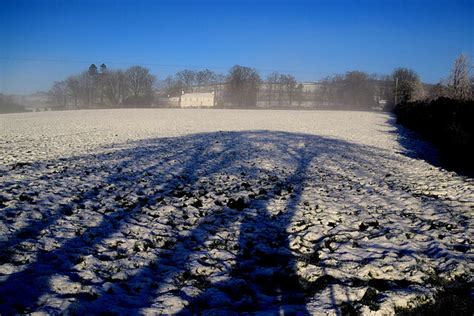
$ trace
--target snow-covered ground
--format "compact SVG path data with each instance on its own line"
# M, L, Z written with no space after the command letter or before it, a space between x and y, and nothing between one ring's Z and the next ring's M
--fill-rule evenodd
M422 160L408 157L397 139L426 151L429 147L391 125L392 118L384 114L357 112L304 111L170 110L137 109L15 114L0 117L0 314L30 312L90 314L104 310L121 314L221 313L267 311L272 313L333 314L348 312L391 314L397 308L430 301L445 283L456 279L471 282L474 268L472 242L473 230L474 184L472 180L437 168Z

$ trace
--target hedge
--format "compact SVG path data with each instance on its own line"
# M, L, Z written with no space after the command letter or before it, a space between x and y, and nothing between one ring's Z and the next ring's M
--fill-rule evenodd
M474 153L474 101L456 100L442 97L432 101L425 101L409 102L398 104L395 109L395 113L397 117L397 122L416 132L424 138L437 145L440 149L441 155L443 160L450 165L469 171L473 171Z

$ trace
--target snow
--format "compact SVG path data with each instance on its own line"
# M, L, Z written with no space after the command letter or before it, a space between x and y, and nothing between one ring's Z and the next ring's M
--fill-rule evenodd
M471 283L474 268L472 247L474 196L474 181L436 167L406 151L399 143L400 137L424 152L430 147L393 125L393 118L386 114L368 112L133 109L14 114L0 117L0 313L97 313L105 310L121 314L268 312L273 313L338 314L348 306L362 313L393 314L396 308L433 298L440 289L439 278L447 281L463 278Z

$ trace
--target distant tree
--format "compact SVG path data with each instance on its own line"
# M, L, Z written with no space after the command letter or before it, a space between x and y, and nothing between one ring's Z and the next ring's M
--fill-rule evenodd
M165 93L168 97L177 97L181 95L185 88L183 83L174 76L168 76L163 82L164 89Z
M417 100L421 96L423 91L421 82L419 76L413 70L405 68L396 68L393 73L392 76L394 84L394 92L396 100L396 103L398 103Z
M187 92L191 91L191 87L195 84L196 80L196 74L195 72L191 70L186 69L177 73L176 74L176 78L183 84L185 92Z
M67 82L65 81L56 81L48 92L48 97L49 101L53 106L54 107L60 109L64 109L67 107L68 101L68 94L69 94Z
M97 81L97 77L98 73L90 70L90 67L89 71L85 71L81 73L78 77L79 83L79 98L83 106L87 107L91 107L95 103L97 95L98 90Z
M100 73L102 73L102 74L107 72L107 68L106 64L102 63L100 66Z
M0 113L11 113L28 112L28 110L22 105L21 105L14 101L12 97L0 93Z
M108 104L112 106L117 106L121 105L123 101L128 97L129 93L129 87L126 75L124 71L120 70L115 70L113 71L108 71L104 74L103 87L104 95L106 99Z
M291 107L294 98L297 85L297 83L296 78L289 74L285 75L281 75L280 78L280 83L285 91L287 95L289 104Z
M351 109L369 110L378 104L377 100L379 93L378 82L375 76L361 71L350 71L342 75L337 75L324 79L321 83L322 87L317 95L317 102L318 102L325 106L330 106Z
M215 74L214 83L225 83L227 79L226 75L222 74Z
M376 92L375 79L366 73L361 71L350 71L345 74L341 92L343 96L343 104L350 108L370 110L375 104L375 98Z
M74 102L74 107L78 109L79 103L78 105L81 93L81 88L79 78L78 76L71 76L66 79L66 84L68 92Z
M296 88L295 93L295 99L297 102L299 107L300 105L301 107L303 100L304 102L304 88L303 84L299 83Z
M238 65L234 65L229 71L227 79L227 95L230 101L234 106L239 107L252 107L256 106L257 100L257 95L259 87L261 80L259 75L255 69Z
M104 98L105 94L104 89L105 82L104 82L106 75L108 71L107 67L103 62L100 66L100 71L97 77L97 82L100 98L100 104L103 105L104 103Z
M322 106L324 107L334 103L335 95L335 86L333 85L333 81L334 81L332 77L328 76L320 81L321 88L315 92L314 99L316 106Z
M139 105L151 105L153 97L153 84L156 79L153 75L151 75L148 69L140 66L133 66L126 70L126 75L131 95L127 101L128 104L136 106Z
M207 69L205 69L195 73L195 78L196 84L200 86L203 85L208 85L216 82L216 74L213 72Z
M470 62L468 56L464 54L460 54L454 62L450 77L448 86L449 92L451 97L456 99L465 100L469 99L471 96L471 85L469 75L471 69Z
M98 70L96 65L94 64L92 64L89 66L88 73L91 76L96 76L98 74Z
M285 93L285 83L284 85L285 79L285 75L283 74L279 74L278 82L277 87L277 95L278 105L282 105L284 99Z
M279 84L280 74L277 72L273 72L268 75L266 80L268 96L268 102L267 100L268 105L272 104L272 102L274 98L274 94L276 89Z

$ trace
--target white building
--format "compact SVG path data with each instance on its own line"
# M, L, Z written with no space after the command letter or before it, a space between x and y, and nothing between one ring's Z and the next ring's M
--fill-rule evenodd
M184 108L197 107L213 107L215 104L215 97L214 92L201 92L197 93L183 93L180 98L180 107Z

